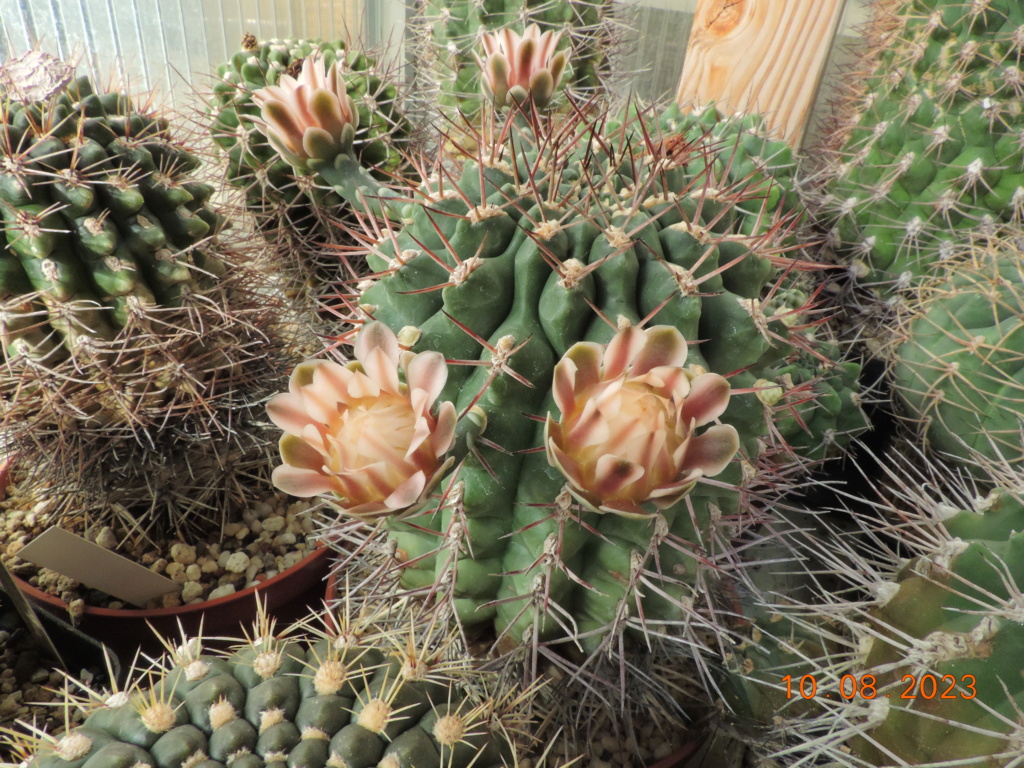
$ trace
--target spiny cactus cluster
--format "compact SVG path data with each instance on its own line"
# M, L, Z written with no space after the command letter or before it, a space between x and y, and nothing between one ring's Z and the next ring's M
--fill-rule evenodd
M208 204L215 187L200 180L200 159L156 111L138 107L125 92L97 90L87 78L72 79L69 71L39 95L8 88L0 97L0 208L5 248L0 255L0 333L3 339L3 366L0 371L4 448L16 455L19 472L32 475L73 514L108 514L116 504L137 516L138 533L176 530L183 535L202 521L189 513L202 508L202 517L219 519L237 505L241 476L261 473L266 439L245 426L286 359L284 339L275 332L275 300L259 293L262 278L248 265L257 253L244 238L225 233L225 220ZM26 67L64 72L63 67L40 53L6 64L10 72ZM255 382L257 368L266 378Z
M1024 229L1012 226L989 235L974 235L957 245L955 264L936 272L931 279L919 282L915 295L908 297L900 312L900 327L891 344L884 349L891 366L895 392L908 419L919 427L929 447L956 463L977 468L1019 466L1024 459L1024 326Z
M412 128L403 113L396 79L377 64L372 56L357 50L350 50L343 40L289 39L262 42L247 34L239 51L217 69L217 81L213 87L211 135L227 157L227 177L232 184L244 190L247 207L254 213L265 236L278 241L280 256L300 259L290 266L295 282L314 282L313 291L323 291L342 274L342 259L325 245L351 245L346 233L346 207L341 198L306 169L289 164L259 129L262 104L252 97L262 89L279 85L284 77L308 83L310 89L327 85L327 74L336 79L337 91L351 98L358 120L354 121L353 149L360 163L379 178L388 178L402 167Z
M499 41L503 35L528 33L530 25L536 25L538 33L551 36L568 59L567 86L569 92L582 99L603 94L613 71L611 64L614 47L622 42L623 22L616 17L623 12L608 0L571 0L565 3L546 0L502 0L496 3L477 0L431 0L419 5L412 21L413 49L417 70L416 82L425 90L424 103L441 110L442 127L446 133L460 129L463 119L475 120L483 104L480 95L491 51L481 51L481 40L489 34ZM512 61L512 70L520 65Z
M1024 86L1024 8L1015 0L888 0L876 4L861 76L849 80L855 90L840 106L839 124L830 139L833 149L828 166L820 175L822 197L816 204L831 229L831 236L860 282L886 292L892 285L905 285L956 250L956 243L969 231L987 232L1001 223L1024 221L1024 110L1020 109Z
M231 653L205 648L200 637L185 638L176 646L167 641L168 653L151 668L133 670L133 682L112 694L88 691L82 696L69 696L65 704L83 710L85 722L58 738L37 732L33 737L8 732L6 742L32 768L69 768L73 766L150 766L154 768L262 768L266 766L354 766L459 768L512 765L535 745L528 731L530 694L500 681L498 675L480 670L446 627L403 625L394 617L360 615L351 622L309 621L280 633L264 617Z

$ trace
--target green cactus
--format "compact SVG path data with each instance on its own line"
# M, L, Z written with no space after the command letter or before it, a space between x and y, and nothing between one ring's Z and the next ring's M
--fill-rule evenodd
M949 256L950 247L968 231L986 231L1001 223L1024 221L1024 113L1019 107L1024 78L1021 62L1024 45L1024 6L1015 0L904 0L878 3L863 66L868 76L854 79L856 91L841 104L839 125L829 140L835 149L819 178L821 198L815 205L831 229L833 240L849 260L853 274L865 285L877 284L882 291L926 273L932 264Z
M984 538L961 539L952 532L961 529L978 534L978 511L964 511L943 521L948 534L931 552L907 563L893 582L880 591L879 605L866 616L867 649L860 677L870 672L877 684L877 695L867 703L863 733L848 742L854 754L871 765L928 765L959 761L963 765L1010 766L1019 758L1024 729L1019 719L1024 695L1018 650L1024 645L1024 626L1019 605L1024 576L1021 569L1024 535L1018 532L1023 509L1017 500L1013 523L999 531L990 524Z
M325 244L352 245L341 224L347 222L345 201L313 176L293 169L280 157L255 124L261 112L252 97L255 91L276 83L283 74L298 76L305 59L317 55L328 69L336 61L344 63L341 72L348 95L355 102L359 118L353 148L360 164L382 180L401 171L412 128L401 110L401 98L394 79L365 53L349 49L344 41L325 41L317 39L290 39L261 42L246 34L241 49L217 69L218 80L213 88L211 134L228 159L228 181L244 190L247 207L254 213L264 233L281 244L283 255L298 253L302 262L293 266L298 273L316 272L315 281L320 287L341 273L342 260L336 252L322 252Z
M8 91L0 97L0 208L4 248L0 255L0 329L4 363L0 380L4 443L18 458L17 467L78 516L124 506L152 536L169 531L185 535L205 522L189 511L230 515L238 506L239 480L248 473L259 474L267 437L248 427L256 413L252 409L288 360L284 339L275 330L275 300L258 293L262 279L249 264L257 254L243 238L225 233L225 219L208 204L215 188L198 177L199 158L172 134L166 120L154 112L137 109L125 93L96 91L85 77L69 82L70 74L51 92L23 101L23 94ZM37 69L63 66L42 54L32 54ZM257 371L268 376L261 386L253 381ZM19 57L5 66L20 67L27 61Z
M495 673L480 670L452 636L433 628L366 621L338 626L328 617L325 629L316 629L311 620L279 635L266 620L229 655L205 651L199 638L190 638L169 652L162 666L142 671L125 691L66 702L86 711L84 723L60 737L6 731L7 748L23 757L32 768L112 768L148 765L154 768L254 768L296 766L311 768L354 766L461 768L516 764L517 755L535 746L527 730L529 696L501 683Z
M544 0L431 0L421 5L411 25L417 69L416 80L429 95L424 101L434 112L439 105L443 114L453 125L442 125L446 132L460 129L463 119L476 120L484 101L481 86L481 72L474 54L478 50L482 34L509 29L521 34L530 24L537 24L542 33L549 30L564 35L559 47L569 53L570 69L566 78L566 88L580 99L590 98L605 88L611 73L609 55L622 32L615 29L614 4L608 0L573 0L555 3Z
M987 236L977 235L957 249L955 263L921 284L916 297L907 297L895 343L888 348L895 391L911 423L919 425L928 446L952 461L975 469L981 477L998 467L1020 467L1022 463L1022 424L1024 420L1024 344L1024 232L1017 226Z
M384 206L406 224L379 242L367 259L378 278L364 282L348 303L358 308L357 324L371 317L389 327L413 353L437 351L450 361L474 361L468 365L451 365L439 401L451 401L462 416L457 431L461 460L422 513L387 524L401 562L402 586L448 597L464 625L493 624L504 646L570 634L589 652L612 644L626 627L679 621L704 558L712 556L717 520L742 513L750 484L771 481L773 468L795 460L823 460L865 424L852 389L857 367L836 368L820 351L828 333L814 317L805 271L812 265L788 254L795 247L789 214L778 210L773 180L763 176L732 183L727 178L733 146L703 141L681 151L669 138L648 133L658 121L625 120L604 135L582 115L546 134L513 128L508 144L482 149L480 157L464 163L459 177L428 182L405 208L393 197ZM738 431L743 456L712 483L701 483L680 503L639 520L587 511L542 451L545 427L530 417L556 412L550 389L554 364L577 342L607 343L621 327L642 323L675 327L687 341L690 378L707 371L730 376L733 389L750 388L732 399L722 419Z

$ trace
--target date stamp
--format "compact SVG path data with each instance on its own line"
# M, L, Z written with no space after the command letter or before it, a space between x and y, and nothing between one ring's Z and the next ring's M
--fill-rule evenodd
M972 699L976 697L976 678L969 674L961 675L959 679L950 674L939 676L929 673L918 676L909 674L902 676L900 683L904 686L900 692L880 693L876 677L871 674L856 675L846 674L840 678L837 690L834 694L823 686L819 689L818 680L814 675L806 674L795 680L790 674L780 678L785 685L787 699L795 698L812 699L817 697L851 699L859 696L864 699L887 698L912 699Z

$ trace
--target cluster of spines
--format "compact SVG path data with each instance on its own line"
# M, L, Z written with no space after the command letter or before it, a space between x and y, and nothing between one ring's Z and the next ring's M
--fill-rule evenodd
M324 245L350 245L346 232L346 202L313 175L299 173L280 158L256 124L261 112L251 96L260 88L276 84L282 75L298 76L307 57L319 57L327 69L338 60L343 80L359 114L353 149L362 166L384 180L401 171L413 129L403 114L396 78L365 52L350 50L343 40L295 39L260 41L248 34L230 61L219 66L212 96L213 119L209 131L226 156L228 181L244 190L247 207L254 213L264 234L279 244L282 258L299 259L290 269L312 280L322 289L324 281L341 273L341 258Z
M235 467L244 475L265 462L266 439L241 426L271 383L253 386L256 366L273 369L287 359L286 340L275 331L275 301L260 293L264 280L253 262L261 256L243 234L225 233L224 219L209 204L215 188L199 175L200 159L149 105L139 110L122 91L95 92L88 79L82 77L47 98L23 103L15 92L4 94L2 106L0 190L6 247L2 254L3 414L5 437L19 457L19 471L49 486L61 505L106 516L114 503L139 510L142 531L186 530L201 523L189 509L230 511L238 502L239 485L221 479ZM202 492L169 521L153 489L172 490L170 498L187 500L180 487L181 472L191 473Z
M429 766L510 765L536 746L528 728L532 695L500 682L498 674L483 670L465 653L456 637L436 624L412 622L403 627L396 615L364 613L350 621L310 619L280 634L272 621L261 614L254 629L232 652L207 650L199 637L185 638L150 668L133 670L133 681L121 691L100 694L83 687L86 695L69 695L63 705L83 709L85 722L60 738L18 729L6 731L6 743L36 768L68 768L85 765L148 765L154 768L259 768L290 765L327 768Z
M849 80L855 90L840 103L837 125L829 140L832 148L829 164L816 179L822 183L811 199L831 228L833 242L849 260L853 272L861 282L887 290L892 286L905 287L937 261L947 259L956 240L970 230L985 232L1001 224L1024 220L1024 122L1020 108L1024 77L1021 65L1024 48L1024 17L1018 3L995 0L980 2L903 0L875 4L875 18L867 32L868 45L861 64L866 76Z

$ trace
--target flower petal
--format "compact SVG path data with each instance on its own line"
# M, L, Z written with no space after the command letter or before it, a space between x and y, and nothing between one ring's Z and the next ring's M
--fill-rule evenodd
M649 328L644 331L644 345L633 360L630 370L630 376L639 376L659 367L681 368L685 363L688 351L686 341L682 334L674 327L662 325Z
M740 445L737 431L732 425L713 425L702 434L689 440L683 466L700 470L704 476L712 477L723 471L737 453Z
M302 498L306 498L331 493L335 487L333 479L317 471L284 465L275 468L272 473L272 483L279 490L290 495Z
M300 437L296 435L284 434L279 442L279 450L283 460L288 465L294 467L313 470L321 472L324 466L324 457L322 453Z
M728 405L731 393L731 388L728 380L717 374L708 373L698 376L690 382L690 389L680 414L685 424L692 422L697 426L702 426L717 418L723 414Z

